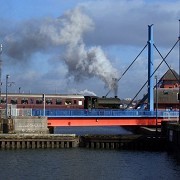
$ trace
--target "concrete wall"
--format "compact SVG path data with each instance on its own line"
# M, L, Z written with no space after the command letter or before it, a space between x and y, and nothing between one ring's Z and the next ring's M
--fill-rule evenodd
M174 123L171 123L167 124L167 135L168 145L169 149L175 150L180 152L180 124L178 123L176 123L172 124Z
M49 133L49 131L47 127L47 117L37 117L31 116L27 117L23 116L16 116L18 117L13 117L12 122L13 120L14 132L15 133L39 133L37 134L41 133L46 134L44 133Z

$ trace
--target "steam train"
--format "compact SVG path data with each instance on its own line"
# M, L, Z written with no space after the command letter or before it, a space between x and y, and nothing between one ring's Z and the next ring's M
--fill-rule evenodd
M43 109L45 105L46 109L106 109L108 108L113 109L119 109L121 100L117 97L106 98L106 97L89 96L85 96L78 94L49 94L34 94L16 93L12 93L4 94L4 93L0 95L0 107L1 109L5 109L7 104L11 104L12 105L16 106L16 108L24 108L39 109ZM7 98L7 103L6 102L6 96Z

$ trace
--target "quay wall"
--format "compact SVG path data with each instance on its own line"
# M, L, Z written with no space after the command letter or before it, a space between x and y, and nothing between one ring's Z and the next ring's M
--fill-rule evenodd
M68 148L79 147L95 149L116 149L123 150L121 149L134 150L146 150L150 151L155 150L153 151L160 150L165 150L166 143L165 139L161 138L149 137L141 135L91 135L77 136L74 134L20 134L1 134L0 137L0 149L31 149L42 148L40 149L49 148Z
M45 134L49 133L49 130L47 126L47 117L29 116L16 116L14 117L13 117L6 119L1 118L0 121L0 133L7 133L11 134L18 133L16 134L22 133L26 133L31 134L29 133L36 134Z
M64 134L60 135L60 134L57 135L47 134L7 134L1 134L0 137L0 149L39 149L39 148L43 149L48 148L68 148L77 147L79 144L79 137L78 137L74 134Z
M148 136L144 135L135 135L131 134L129 135L96 135L98 136L93 135L81 136L80 139L80 147L83 147L97 149L117 149L136 150L147 150L149 151L164 150L162 151L166 150L166 139L161 137Z
M31 117L26 116L26 117L19 116L12 118L14 127L14 133L30 133L37 134L35 133L42 134L47 134L49 132L47 126L47 117L41 116L43 117L29 116Z
M166 126L166 131L165 131L167 138L168 150L178 152L180 152L180 124L178 123L168 123Z

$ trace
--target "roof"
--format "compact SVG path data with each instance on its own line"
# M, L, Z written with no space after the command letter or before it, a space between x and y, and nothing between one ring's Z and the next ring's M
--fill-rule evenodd
M178 81L179 79L179 75L178 74L175 70L171 69L169 69L162 77L160 80L160 81L164 80L163 81L167 80Z
M45 98L68 98L66 99L71 98L84 99L84 96L80 94L45 94ZM42 98L43 96L43 94L37 94L21 93L8 93L8 97L16 97L25 98L23 97L30 98ZM3 93L2 92L1 97L5 97L6 95L7 94Z

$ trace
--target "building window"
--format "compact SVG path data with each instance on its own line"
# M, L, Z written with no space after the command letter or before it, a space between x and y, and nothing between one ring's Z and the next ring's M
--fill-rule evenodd
M164 89L163 93L164 95L168 95L168 91L165 91Z
M77 102L78 101L74 100L74 104L77 104Z

